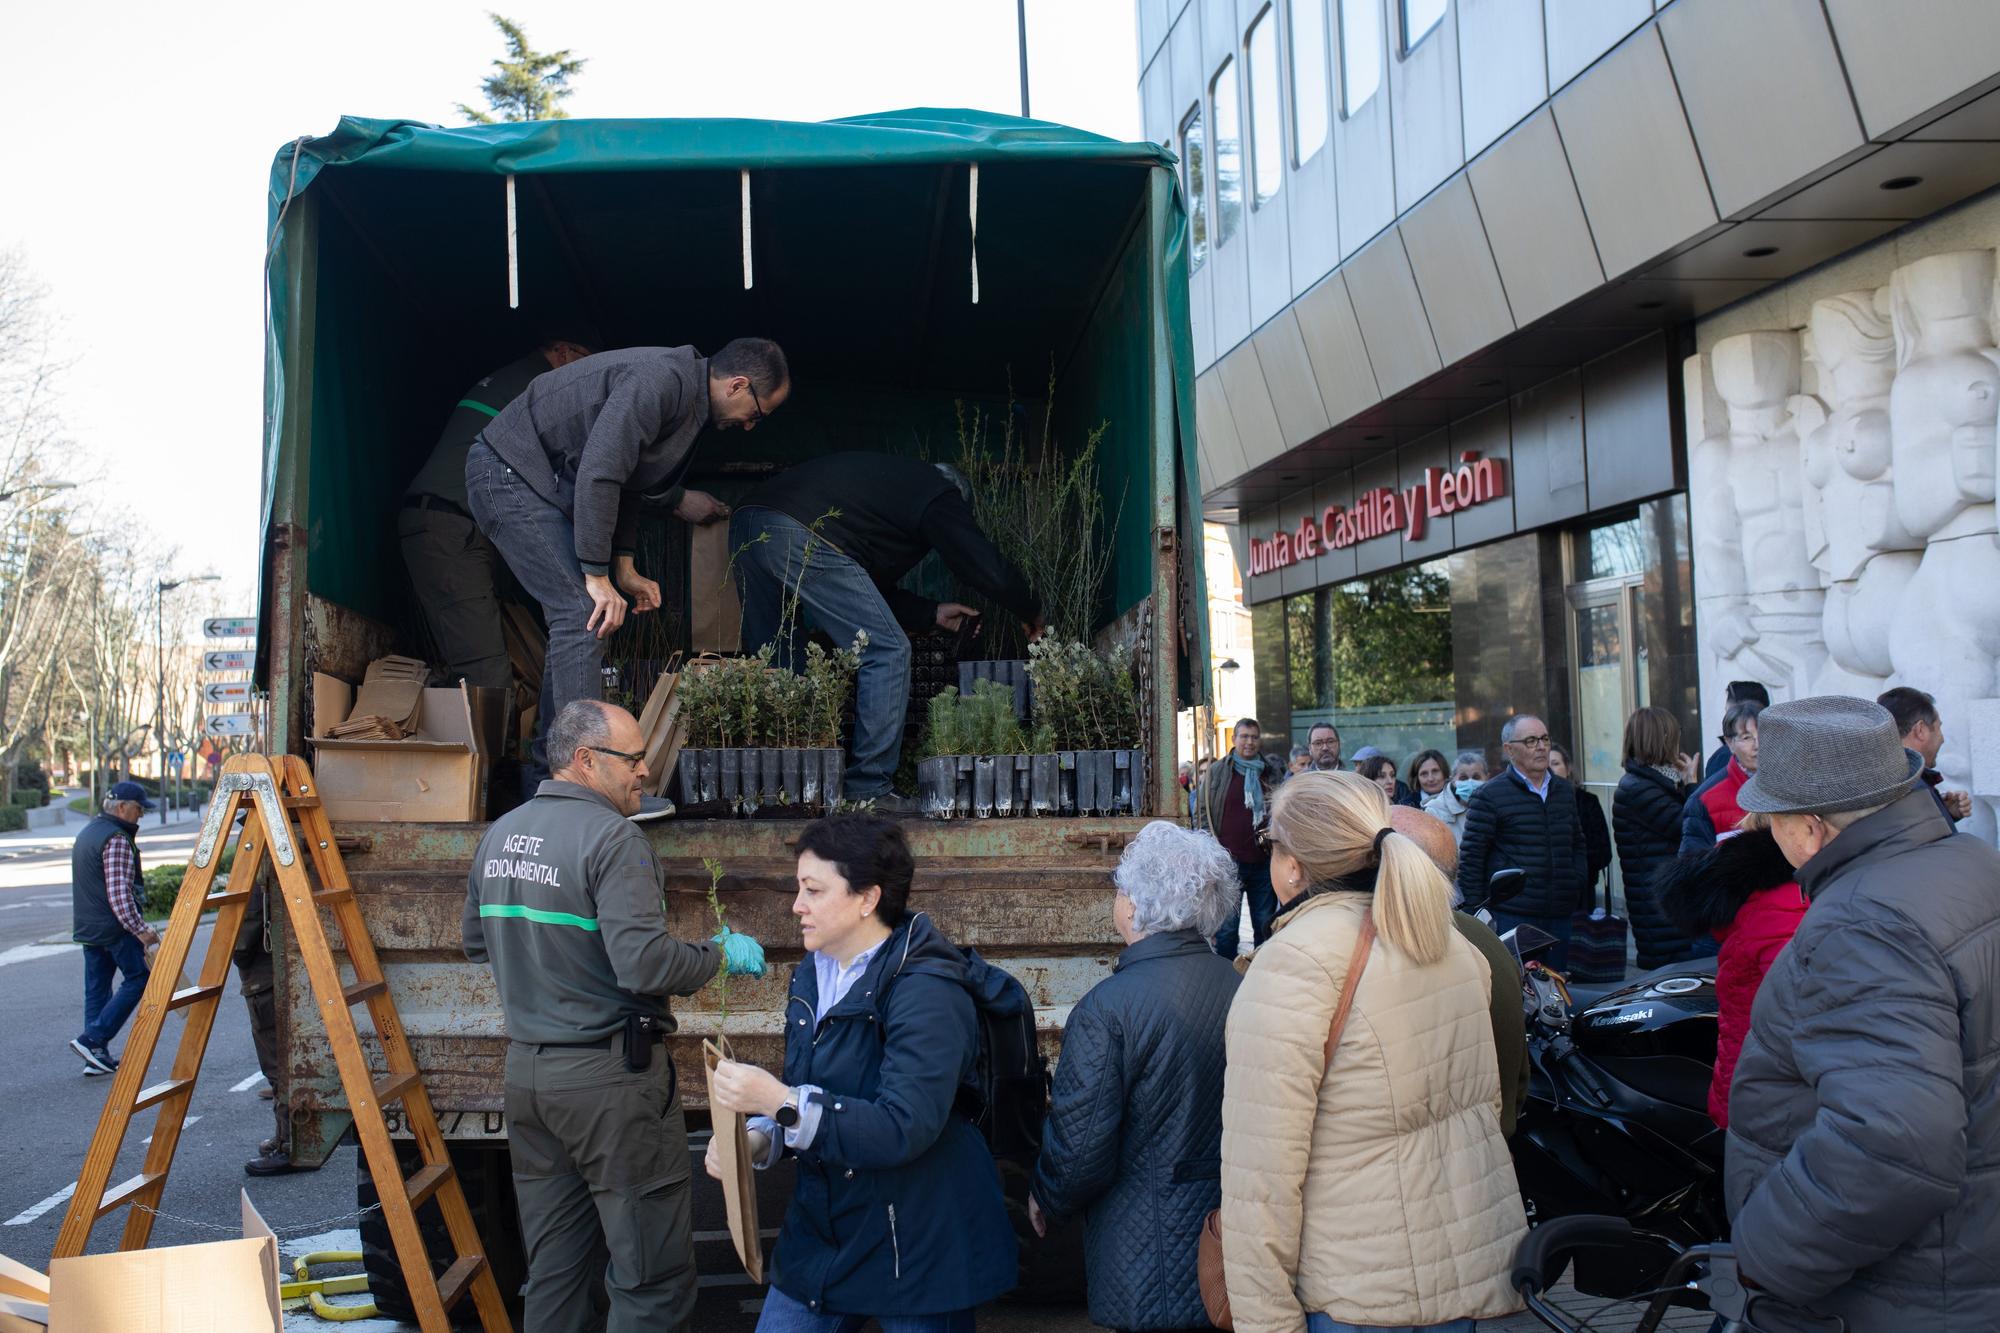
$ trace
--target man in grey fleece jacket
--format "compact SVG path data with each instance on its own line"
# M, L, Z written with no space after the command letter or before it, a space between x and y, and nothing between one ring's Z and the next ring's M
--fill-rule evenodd
M789 395L789 371L781 349L768 340L742 337L706 358L693 347L637 347L590 355L535 378L483 431L466 456L467 501L473 517L522 584L541 604L549 633L538 733L571 701L601 697L600 641L618 630L630 608L641 615L661 606L660 585L638 573L634 562L641 504L664 506L687 522L708 523L727 516L728 508L712 496L683 486L703 428L751 430ZM538 738L532 771L544 777L551 762Z
M725 969L732 974L762 975L762 952L751 938L724 929L713 941L683 942L668 932L659 862L643 832L629 821L646 771L638 723L624 709L586 700L572 705L550 727L559 770L533 800L490 825L472 861L462 925L466 957L491 964L506 1027L505 1100L514 1180L529 1263L525 1326L541 1333L583 1333L608 1326L591 1308L609 1288L611 1329L679 1330L685 1327L695 1299L686 1132L672 1063L663 1041L675 1028L667 997L692 994Z

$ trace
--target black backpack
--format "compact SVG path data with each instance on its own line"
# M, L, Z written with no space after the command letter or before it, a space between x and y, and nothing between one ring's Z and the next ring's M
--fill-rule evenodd
M1033 1002L1022 983L1007 971L984 960L974 949L961 949L968 966L968 984L974 996L979 1033L979 1049L970 1083L961 1085L955 1105L982 1133L996 1161L1015 1161L1031 1165L1039 1152L1047 1115L1050 1083L1049 1068L1038 1046Z

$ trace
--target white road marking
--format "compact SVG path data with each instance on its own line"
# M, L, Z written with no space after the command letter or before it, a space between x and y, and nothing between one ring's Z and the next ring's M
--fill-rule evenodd
M17 1226L32 1223L55 1207L67 1201L74 1193L76 1186L72 1184L0 1224L7 1226Z
M0 952L0 966L57 956L77 950L80 946L72 942L50 944L40 943L20 945Z
M203 1117L199 1115L187 1116L183 1123L183 1128L191 1126L198 1122ZM150 1134L140 1141L142 1145L150 1145L154 1136Z
M38 903L31 901L20 901L0 904L0 911L13 910L39 905Z
M259 1070L230 1087L230 1092L245 1092L263 1080L263 1073Z

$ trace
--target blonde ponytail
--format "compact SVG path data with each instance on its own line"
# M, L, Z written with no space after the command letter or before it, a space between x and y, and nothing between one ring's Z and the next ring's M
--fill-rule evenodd
M1381 843L1381 864L1377 879L1374 910L1378 933L1415 961L1427 965L1443 959L1454 929L1451 920L1451 889L1436 866L1419 845L1401 833L1392 831Z
M1389 805L1379 786L1355 774L1311 772L1291 777L1279 788L1273 802L1269 827L1272 840L1296 859L1310 884L1347 878L1369 868L1379 858L1373 910L1379 937L1418 963L1428 965L1444 958L1451 934L1451 886L1419 844L1390 828Z

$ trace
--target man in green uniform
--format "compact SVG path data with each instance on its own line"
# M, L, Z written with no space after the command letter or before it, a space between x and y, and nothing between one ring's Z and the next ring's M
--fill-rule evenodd
M673 1065L663 1043L675 1028L667 996L692 994L718 974L762 975L762 949L748 936L724 929L712 941L682 942L667 933L661 867L644 834L631 822L646 771L643 735L631 713L597 701L579 700L561 711L547 734L554 774L530 801L489 826L470 869L463 930L466 957L492 966L510 1042L505 1062L505 1102L515 1185L529 1265L525 1318L527 1333L668 1333L686 1328L696 1297L689 1196L690 1156ZM592 1313L608 1289L609 1317Z
M422 615L452 682L463 679L472 685L506 689L512 686L512 670L505 646L496 587L501 558L470 516L465 477L466 456L475 436L539 375L589 356L594 349L578 341L553 337L535 350L488 375L469 388L454 407L426 463L406 487L398 528L405 560Z

